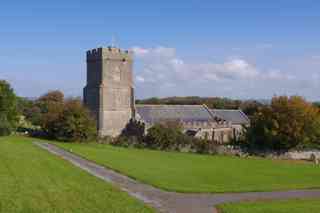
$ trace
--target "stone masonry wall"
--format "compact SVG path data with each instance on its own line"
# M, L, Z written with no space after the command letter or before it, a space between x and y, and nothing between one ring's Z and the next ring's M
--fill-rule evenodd
M132 63L132 55L127 51L124 52L117 48L99 48L87 52L87 84L84 90L84 101L85 103L93 113L97 119L98 132L100 136L115 136L119 135L133 115L134 107L133 96Z

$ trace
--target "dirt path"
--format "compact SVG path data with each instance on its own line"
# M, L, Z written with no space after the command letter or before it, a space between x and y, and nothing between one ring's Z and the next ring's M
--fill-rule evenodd
M167 192L139 182L128 177L96 164L77 155L62 149L56 146L51 144L34 142L34 144L70 162L74 165L101 179L111 183L132 196L155 208L160 212L167 213L217 213L217 211L214 207L215 205L228 202L253 200L270 199L306 198L313 198L317 197L320 198L320 190L301 190L277 192L261 192L239 193L209 194L187 194L171 192Z

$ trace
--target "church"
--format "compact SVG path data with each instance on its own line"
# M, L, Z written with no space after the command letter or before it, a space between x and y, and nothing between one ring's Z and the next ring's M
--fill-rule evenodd
M208 139L220 144L225 143L236 137L240 136L243 130L243 126L248 126L250 122L247 116L240 110L226 110L210 109L205 105L135 105L133 73L133 54L129 51L124 51L116 47L101 48L103 47L87 51L86 60L87 58L87 82L84 91L84 104L88 107L95 117L97 121L98 133L101 136L108 136L115 137L119 135L131 119L137 120L143 122L147 129L156 123L173 120L180 122L186 134L196 137Z

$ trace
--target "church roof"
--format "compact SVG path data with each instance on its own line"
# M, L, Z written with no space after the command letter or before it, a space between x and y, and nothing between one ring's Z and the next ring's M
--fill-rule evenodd
M213 121L217 117L233 124L249 124L249 120L247 116L240 110L233 110L213 109L209 109L204 105L136 105L136 112L138 117L147 123L152 124L167 120L177 120L185 122L201 121L204 122Z
M231 122L234 124L249 124L249 118L240 110L232 110L214 109L210 109L210 110L213 115L218 117L229 122Z
M143 120L148 123L152 123L151 124L163 121L164 120L177 120L185 122L196 121L208 121L212 120L212 117L210 113L204 106L200 105L136 105L136 111L138 115Z

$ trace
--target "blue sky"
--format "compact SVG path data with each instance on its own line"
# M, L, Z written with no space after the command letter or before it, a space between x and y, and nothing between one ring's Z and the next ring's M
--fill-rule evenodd
M6 79L11 82L19 95L31 97L40 95L49 90L58 89L62 90L68 95L82 95L82 88L85 83L85 51L92 48L109 45L114 35L116 44L122 48L131 49L135 52L135 76L136 94L138 98L154 96L191 95L208 96L224 96L232 98L269 98L275 95L301 95L310 100L320 100L320 26L320 0L270 0L266 1L248 0L226 0L222 1L206 0L118 1L76 1L72 0L38 1L34 0L22 1L11 0L2 2L0 8L0 79Z

